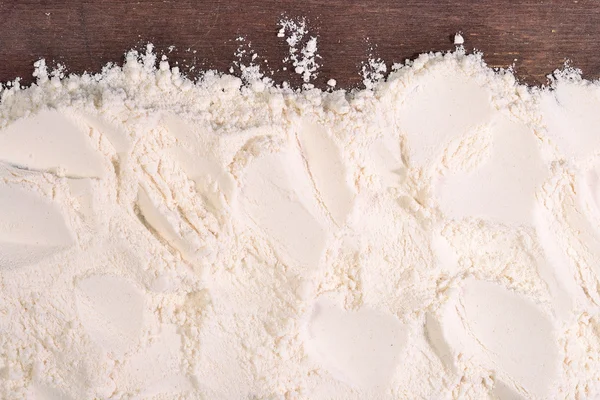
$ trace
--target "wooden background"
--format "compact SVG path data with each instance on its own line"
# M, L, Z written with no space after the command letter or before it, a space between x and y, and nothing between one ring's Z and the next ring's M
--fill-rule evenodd
M0 1L0 80L5 81L19 76L30 83L33 61L43 57L51 64L58 62L65 64L71 72L98 71L105 62L121 62L125 51L152 42L159 51L166 51L171 44L177 48L168 56L184 65L226 71L235 59L236 37L244 36L261 57L268 59L271 69L281 68L287 47L283 40L276 37L278 21L284 13L287 17L307 16L313 33L318 35L322 66L317 85L323 87L328 79L334 76L342 87L354 87L360 83L359 71L361 63L367 58L369 46L375 47L373 53L390 63L402 61L424 51L453 49L451 38L458 30L464 33L467 50L478 49L484 52L485 60L492 66L506 67L514 63L518 77L529 83L545 83L546 75L562 65L567 58L589 78L598 78L600 74L600 0L540 0L536 1L498 0L428 0L379 0L300 0L193 1L187 0L143 1L103 0L89 1L68 0L54 1L35 0L23 1ZM280 71L275 73L276 80L290 79L290 73Z

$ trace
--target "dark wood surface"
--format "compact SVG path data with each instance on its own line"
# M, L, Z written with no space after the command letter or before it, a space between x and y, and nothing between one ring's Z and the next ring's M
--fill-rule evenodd
M364 0L292 1L288 0L202 1L181 0L147 1L98 0L93 1L31 1L0 1L0 80L5 81L18 76L30 83L33 61L45 57L50 64L58 62L65 64L70 72L97 71L107 62L121 62L125 51L152 41L160 53L173 44L176 48L168 57L184 65L226 71L235 59L236 37L244 35L261 57L268 59L271 69L281 68L286 49L285 41L276 37L278 21L284 13L289 17L306 16L314 34L318 35L322 66L317 85L324 86L327 79L334 77L342 87L355 87L361 81L358 72L362 61L367 58L369 46L374 47L374 54L383 58L389 63L402 61L424 51L453 49L451 38L458 30L464 33L467 49L482 50L489 65L504 67L514 64L519 78L529 83L545 83L546 75L562 65L567 58L589 78L600 78L600 1L581 0L529 1L487 0L483 1L390 0L370 1ZM291 74L281 71L274 74L277 80L289 79Z

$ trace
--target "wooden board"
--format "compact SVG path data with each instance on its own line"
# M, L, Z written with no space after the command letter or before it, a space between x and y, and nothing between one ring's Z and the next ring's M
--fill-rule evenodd
M489 65L503 67L514 64L518 77L529 83L545 83L546 75L564 64L565 59L571 59L573 65L582 69L587 78L600 77L600 1L574 0L539 1L475 0L436 1L394 0L302 0L193 1L189 0L145 1L103 0L89 1L66 0L56 1L30 0L26 1L0 1L0 54L0 80L5 81L18 76L30 83L33 61L45 57L49 64L64 63L71 72L97 71L107 62L121 62L125 51L152 41L159 51L166 51L170 45L176 46L169 57L186 68L227 70L235 59L234 53L239 43L234 40L242 35L263 59L267 59L272 70L280 69L287 49L283 39L277 38L278 22L283 14L289 17L307 16L313 34L318 35L322 66L317 85L322 87L329 78L336 78L341 87L354 87L360 83L359 68L373 46L373 55L383 58L389 63L402 61L424 51L453 49L451 38L458 30L464 33L467 50L482 50ZM297 84L300 80L291 78L289 72L275 71L277 81L285 79Z

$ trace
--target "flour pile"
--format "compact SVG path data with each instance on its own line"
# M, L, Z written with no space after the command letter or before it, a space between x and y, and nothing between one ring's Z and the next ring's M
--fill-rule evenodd
M372 82L372 89L345 91L276 87L269 79L257 77L245 84L239 77L208 72L193 83L165 60L158 62L151 49L146 53L129 52L123 66L107 66L100 75L64 76L49 74L43 61L36 64L37 83L23 89L16 83L2 90L0 111L0 398L4 399L498 399L599 398L600 382L600 85L584 81L573 71L558 72L549 89L520 86L510 72L489 70L478 55L468 55L461 49L449 54L424 54L406 65L395 65L386 80ZM315 64L297 56L294 66L303 77L313 75ZM314 57L312 46L303 57Z

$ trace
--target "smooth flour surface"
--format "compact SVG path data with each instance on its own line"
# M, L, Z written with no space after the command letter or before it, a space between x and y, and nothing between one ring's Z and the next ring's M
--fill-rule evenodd
M158 63L151 49L145 54L129 52L123 67L108 66L99 75L49 75L43 62L37 63L37 82L30 87L6 86L0 96L0 399L506 399L599 398L600 390L600 85L583 80L573 71L558 73L548 89L528 88L517 83L511 72L488 69L479 55L430 53L395 68L385 80L371 81L369 89L352 91L278 87L249 67L244 78L207 72L199 81L190 81L165 60ZM297 73L310 80L318 66L312 36L290 56Z

